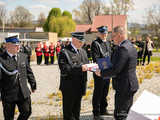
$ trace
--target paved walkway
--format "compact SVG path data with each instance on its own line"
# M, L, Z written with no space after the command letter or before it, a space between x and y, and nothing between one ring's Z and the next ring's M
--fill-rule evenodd
M160 57L160 52L153 52L153 56L158 57Z
M32 94L32 114L30 118L32 120L47 120L42 118L46 118L49 116L60 116L62 113L62 103L60 97L52 96L53 94L51 93L54 93L58 91L59 83L59 70L57 65L47 65L49 66L43 65L38 66L34 63L31 64L31 65L37 81L37 90L36 92ZM156 89L160 86L159 78L160 80L160 75L155 75L152 79L146 80L144 80L143 84L140 85L140 89L137 93L135 99L135 101L140 94L141 94L144 89L146 89L158 95L160 95L160 89ZM83 97L81 114L83 120L92 120L92 106L91 101L92 96L90 95L87 99ZM114 92L111 88L110 90L109 97L108 96L109 104L108 110L112 112L113 112L114 106ZM0 101L0 120L3 120L2 110L2 106ZM89 73L89 83L92 78L92 73ZM112 120L112 117L107 117L106 120ZM92 89L87 89L90 90L91 95L93 91ZM42 117L40 118L42 119L37 119L37 117ZM18 116L18 114L15 115Z

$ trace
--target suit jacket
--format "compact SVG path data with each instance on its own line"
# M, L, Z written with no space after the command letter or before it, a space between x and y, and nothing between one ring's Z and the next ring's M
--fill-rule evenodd
M84 95L86 90L87 76L87 72L83 72L82 69L82 65L88 63L88 59L87 56L86 51L81 48L78 54L72 46L71 44L70 44L63 49L62 49L59 55L59 57L58 62L61 73L60 86L60 90L70 93L71 92L75 93L77 95Z
M136 74L137 55L137 52L135 48L129 40L124 40L114 53L114 55L112 57L112 61L113 67L109 69L107 69L103 71L101 71L101 75L104 77L109 76L107 77L112 77L114 76L113 80L114 82L113 86L117 92L126 93L133 93L137 91L138 89L138 82Z
M3 52L5 53L0 56L0 62L7 71L12 72L15 70L18 70L18 73L11 75L7 74L1 67L0 70L0 86L2 98L2 100L7 101L15 101L15 100L28 98L30 95L30 91L27 85L27 83L28 81L30 85L32 90L35 90L36 88L36 83L35 78L33 74L32 70L29 65L27 60L27 56L23 53L19 52L17 55L17 61L10 57L7 52Z

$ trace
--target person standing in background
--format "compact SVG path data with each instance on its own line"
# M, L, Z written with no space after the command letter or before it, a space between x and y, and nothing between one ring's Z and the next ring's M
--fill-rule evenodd
M51 43L50 47L49 45L50 56L51 64L54 64L54 58L55 48L52 42Z
M143 56L144 54L143 59L143 64L141 65L145 65L145 61L147 55L148 57L148 65L150 63L150 59L152 55L152 51L154 47L153 41L151 41L150 36L151 35L147 34L146 39L144 45L144 49Z
M60 42L57 42L56 51L57 59L58 61L59 55L59 54L62 48Z
M43 51L40 43L38 43L36 48L35 49L37 60L37 65L40 65L42 61L42 55Z
M29 43L27 41L27 43L24 47L24 52L27 56L29 65L30 65L30 60L32 53L32 49Z
M86 47L86 50L88 58L90 63L92 63L92 58L91 45L89 43Z
M43 49L44 54L45 62L44 64L48 65L49 64L49 60L50 52L48 46L47 46L44 48Z
M138 54L137 61L137 65L142 65L143 57L143 52L144 44L142 40L141 36L138 36L136 43L135 43L138 48L137 49Z

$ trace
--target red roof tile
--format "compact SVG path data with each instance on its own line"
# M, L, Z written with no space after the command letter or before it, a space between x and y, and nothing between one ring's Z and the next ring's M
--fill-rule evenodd
M91 27L91 25L86 24L84 25L76 25L76 30L74 31L79 32L84 32L88 31Z
M106 26L108 26L108 30L111 31L112 31L112 17L113 19L113 27L115 27L119 25L121 26L125 26L126 24L127 16L125 15L112 15L114 16L110 15L105 15L103 16L96 16L94 17L91 29L91 32L97 32L97 29L96 28L103 25Z

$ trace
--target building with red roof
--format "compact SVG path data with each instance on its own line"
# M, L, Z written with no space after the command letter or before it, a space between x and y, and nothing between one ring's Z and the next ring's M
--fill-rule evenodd
M76 25L76 32L85 32L83 31L87 32L91 30L91 25L87 24L82 24L80 25Z
M93 22L91 28L91 32L97 32L97 29L96 28L103 25L108 27L108 31L110 31L111 33L112 29L113 28L117 26L124 26L126 29L127 31L127 16L125 15L105 15L103 16L95 16L93 20Z
M112 29L117 26L124 26L126 30L126 36L127 34L127 16L125 15L104 15L100 16L96 16L93 18L93 22L92 25L86 25L88 24L84 25L85 24L80 25L76 25L76 32L84 32L88 33L86 35L86 39L87 41L91 41L95 39L96 37L97 30L96 28L101 26L104 25L102 26L106 26L108 27L108 31L111 32L112 32Z

